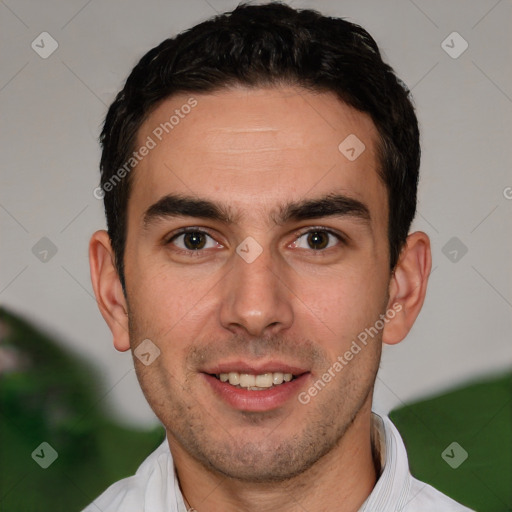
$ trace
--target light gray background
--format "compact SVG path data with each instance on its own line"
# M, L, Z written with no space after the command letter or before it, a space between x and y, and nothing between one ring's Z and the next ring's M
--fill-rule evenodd
M379 43L385 57L413 92L421 125L423 153L418 215L413 227L431 235L434 267L424 308L406 341L385 349L376 389L375 410L385 413L397 405L511 366L512 254L512 182L511 166L512 52L512 4L510 0L454 1L292 1L286 2L294 7L313 7L328 15L345 17L365 27ZM105 405L132 425L147 425L157 422L138 386L130 353L117 353L93 297L88 264L88 242L92 232L105 226L101 202L92 196L99 181L97 137L108 106L138 59L157 43L217 13L233 9L239 2L231 0L144 1L111 0L23 1L0 1L2 185L0 191L1 254L0 303L31 319L95 364L104 379ZM454 60L440 45L455 30L468 42L468 49ZM44 60L30 46L45 30L58 42L58 49ZM59 250L48 262L38 261L31 249L42 237L48 237ZM457 237L469 250L458 262L452 262L441 250L452 237ZM447 43L460 50L458 40Z

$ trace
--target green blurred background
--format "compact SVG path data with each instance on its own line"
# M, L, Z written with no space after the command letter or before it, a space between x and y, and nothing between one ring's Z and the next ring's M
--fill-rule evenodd
M126 428L104 411L100 383L95 370L24 320L0 307L0 512L64 512L80 511L112 483L134 473L139 465L165 438L163 426L147 431ZM420 402L412 403L391 412L390 417L405 440L412 474L478 512L512 512L512 372L472 383ZM468 453L468 458L454 470L441 455L454 441ZM37 463L49 459L48 449L38 448L45 441L58 453L58 457L48 468L44 469Z

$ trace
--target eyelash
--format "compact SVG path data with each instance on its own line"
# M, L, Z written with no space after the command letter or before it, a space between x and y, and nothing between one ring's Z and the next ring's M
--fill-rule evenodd
M314 226L303 232L297 233L295 241L311 232L323 232L332 235L340 242L343 244L347 243L346 238L340 234L333 231L327 228L319 226ZM171 244L175 239L184 234L193 233L203 234L208 236L213 239L213 238L208 232L196 227L187 227L189 228L184 228L174 233L165 240L164 244L167 245ZM191 250L186 250L175 247L174 251L180 254L183 254L194 257L200 257L204 256L205 249ZM319 250L310 249L317 256L324 256L327 249L317 249Z

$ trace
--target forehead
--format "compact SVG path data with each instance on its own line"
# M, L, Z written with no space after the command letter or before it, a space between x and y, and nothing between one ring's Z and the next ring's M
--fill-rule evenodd
M275 214L276 206L288 201L336 192L364 201L381 218L386 209L386 190L377 173L378 163L376 151L377 131L370 117L339 101L333 93L315 93L294 87L250 88L238 87L207 94L179 94L163 101L144 122L138 133L136 148L151 147L139 161L133 173L129 211L137 210L139 214L166 194L179 193L206 198L228 205L239 220L254 220L263 213Z

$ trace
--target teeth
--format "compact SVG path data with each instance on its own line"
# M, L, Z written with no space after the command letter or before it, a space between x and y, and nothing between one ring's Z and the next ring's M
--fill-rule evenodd
M262 390L282 384L284 382L290 382L294 376L290 373L286 373L278 372L255 375L244 373L231 372L227 373L222 373L216 376L223 382L229 382L232 386L237 386L251 390Z
M232 385L239 385L240 381L240 374L236 372L230 372L228 375L229 383Z
M282 384L282 383L284 380L284 374L281 372L275 372L277 373L273 373L273 384L276 385Z
M273 384L273 378L272 373L268 373L264 374L258 375L255 378L255 384L257 387L268 388L272 386Z
M256 384L256 378L254 375L246 374L240 374L239 384L240 386L245 388L254 387Z

